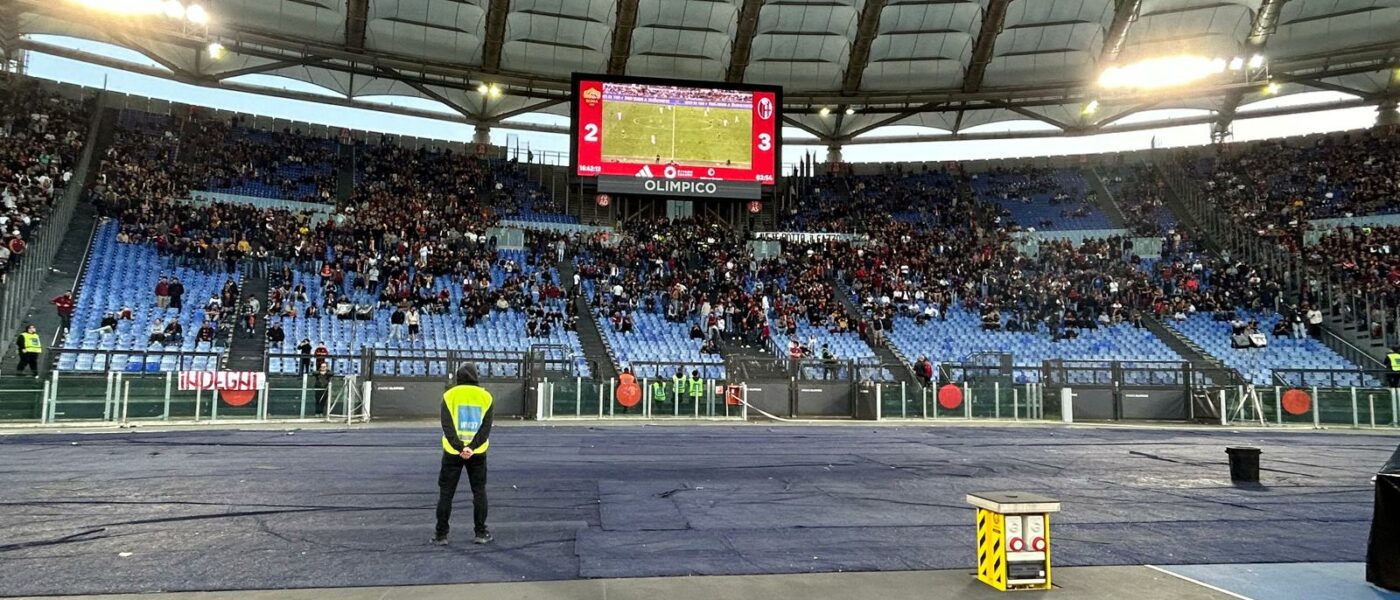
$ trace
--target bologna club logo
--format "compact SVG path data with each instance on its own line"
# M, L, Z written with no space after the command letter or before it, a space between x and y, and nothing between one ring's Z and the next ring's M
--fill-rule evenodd
M590 106L594 106L601 100L602 94L598 88L588 88L583 91L582 96L586 104Z
M774 108L772 100L766 97L764 97L759 99L757 110L758 116L763 120L768 120L772 118L774 113Z

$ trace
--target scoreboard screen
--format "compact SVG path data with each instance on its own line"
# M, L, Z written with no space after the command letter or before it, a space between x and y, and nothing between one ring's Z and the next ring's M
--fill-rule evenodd
M757 183L765 186L775 184L780 148L781 89L777 87L719 83L712 84L644 78L575 74L573 80L573 154L576 174L583 177L608 176Z

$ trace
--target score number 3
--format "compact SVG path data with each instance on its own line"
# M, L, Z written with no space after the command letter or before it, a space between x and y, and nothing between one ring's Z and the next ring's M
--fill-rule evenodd
M758 137L758 149L765 152L772 150L772 136L767 133L760 133Z

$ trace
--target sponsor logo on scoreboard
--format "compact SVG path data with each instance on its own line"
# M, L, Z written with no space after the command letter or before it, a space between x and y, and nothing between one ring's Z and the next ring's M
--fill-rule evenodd
M602 92L599 88L591 87L584 90L582 94L582 98L589 107L597 105L602 99Z

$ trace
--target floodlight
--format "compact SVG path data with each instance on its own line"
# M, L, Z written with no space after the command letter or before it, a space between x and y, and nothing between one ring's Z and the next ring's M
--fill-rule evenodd
M227 49L220 43L216 41L210 43L207 47L207 52L210 58L217 60L222 59Z
M1259 69L1264 65L1265 61L1265 57L1260 54L1254 54L1250 59L1248 64L1249 64L1250 69Z
M1234 57L1229 63L1229 69L1233 71L1238 71L1242 69L1244 65L1244 59L1240 57Z
M829 108L827 107L822 107L819 112L820 116L828 116L831 112Z
M1203 79L1217 72L1220 67L1220 58L1215 60L1194 56L1171 56L1147 59L1126 65L1112 66L1104 70L1097 81L1101 87L1110 88L1153 89L1177 86Z
M849 116L855 114L855 109L851 107L849 107L845 110L845 114Z
M1272 95L1276 94L1280 91L1280 87L1277 83L1271 82L1266 85L1264 89L1264 93L1268 95Z
M201 25L209 23L209 16L203 7L199 5L191 5L186 8L185 13L186 18L192 23Z
M1098 109L1100 104L1098 100L1096 99L1090 101L1083 109L1083 114L1089 115L1095 113Z
M181 19L185 17L186 11L185 6L176 0L167 0L164 4L165 15L169 18L174 19Z

